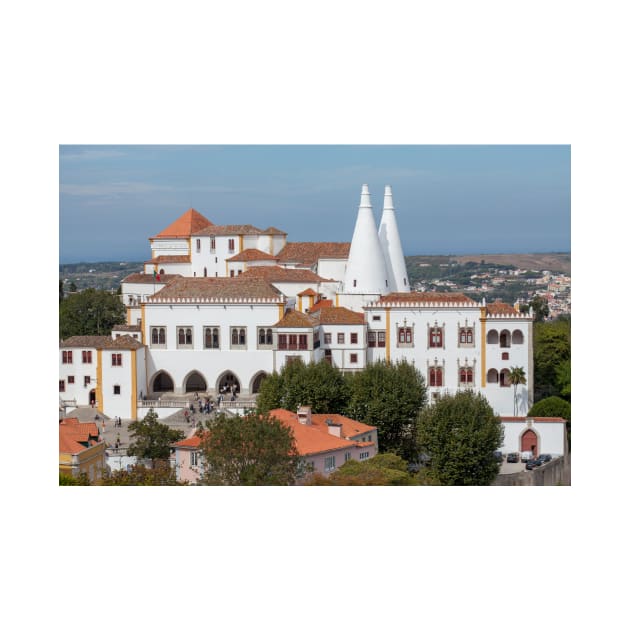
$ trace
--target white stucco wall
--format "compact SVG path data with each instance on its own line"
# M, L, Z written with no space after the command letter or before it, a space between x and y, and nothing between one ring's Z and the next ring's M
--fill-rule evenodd
M535 432L538 438L538 445L537 454L547 453L556 456L564 455L564 442L565 424L560 422L545 422L547 421L533 422L529 427L526 418L522 422L508 421L502 423L504 428L504 441L501 449L504 453L517 452L521 452L521 436L530 428Z
M89 404L89 392L96 387L97 361L97 351L93 348L86 347L82 348L59 348L59 379L65 381L65 392L59 394L61 399L68 400L76 400L78 406ZM72 350L72 364L62 364L62 350ZM82 363L82 351L91 351L92 355L92 363ZM90 384L84 387L84 376L90 376ZM74 384L68 384L68 376L74 376Z

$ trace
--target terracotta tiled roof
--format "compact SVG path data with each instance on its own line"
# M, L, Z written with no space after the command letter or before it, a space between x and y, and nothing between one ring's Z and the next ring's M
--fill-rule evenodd
M468 303L472 306L476 303L470 298L461 293L420 292L396 293L395 292L382 296L375 304L377 305L385 303L400 302L405 302L417 304L430 303L442 303L446 304L453 303Z
M77 418L65 418L60 421L59 426L59 452L62 453L76 454L97 443L99 434L97 425L93 422L80 423Z
M212 223L197 211L191 208L153 238L182 238L189 237L193 234L209 226L212 226Z
M317 302L309 309L309 313L313 314L320 310L320 309L333 306L333 301L328 299L324 299Z
M287 243L283 249L279 252L278 257L281 262L301 262L310 266L316 264L319 259L348 259L351 243L327 242L295 242L293 243Z
M276 228L272 226L261 232L263 233L261 234L278 235L287 235L287 233Z
M271 282L307 282L316 283L329 281L312 272L310 269L295 269L282 267L275 265L273 266L258 266L247 269L241 276L264 278Z
M178 278L174 280L155 294L156 295L147 297L148 303L155 302L188 299L204 301L239 300L255 300L262 299L266 301L281 302L284 296L264 278L252 277L245 273L233 278L199 278Z
M189 448L195 449L200 447L201 442L201 438L196 434L183 440L177 442L173 444L174 447Z
M376 429L376 427L360 422L338 414L312 414L312 421L314 425L319 427L324 430L328 430L326 420L331 420L336 424L342 424L342 429L341 434L343 438L352 438L362 434Z
M141 332L141 327L140 325L118 324L120 325L115 325L112 330L114 331L137 332Z
M155 279L152 273L147 274L143 273L134 273L126 277L121 281L124 283L132 283L149 284L164 285L176 278L181 278L181 274L160 274L160 280Z
M504 314L508 314L513 315L519 312L514 306L505 303L499 300L495 300L494 302L487 305L487 311L488 315Z
M59 342L59 348L85 348L108 349L137 349L145 345L128 335L123 335L113 340L110 336L74 336Z
M319 324L309 316L299 311L291 310L286 312L282 319L275 324L274 327L285 328L312 328Z
M150 259L144 262L144 264L152 264L173 263L190 263L191 259L189 255L161 255Z
M305 296L314 296L316 297L318 295L313 289L309 288L305 290L299 293L298 292L298 296L304 297Z
M325 324L364 324L364 315L350 310L344 307L323 307L315 311L318 315L320 323Z
M277 260L277 257L257 249L246 249L227 260L229 262L233 262L267 260Z
M227 225L221 226L215 225L211 225L200 230L195 233L195 236L214 236L237 235L256 235L265 233L262 230L250 224L240 224L236 225Z
M560 417L526 417L504 416L500 417L501 422L525 422L529 419L534 420L534 423L566 423L567 421Z
M329 433L325 420L329 418L336 422L342 418L342 436L346 427L346 420L366 428L363 432L375 429L339 415L312 415L313 424L309 425L300 424L297 418L297 414L284 409L274 409L268 413L293 430L298 452L302 455L313 455L317 453L332 451L356 446L356 444L344 438L339 438ZM352 427L348 425L348 430L352 431Z

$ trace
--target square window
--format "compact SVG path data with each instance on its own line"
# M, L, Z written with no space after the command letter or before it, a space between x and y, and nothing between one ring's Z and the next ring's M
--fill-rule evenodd
M114 385L113 388L113 394L116 395L120 395L120 386L118 385Z
M69 376L67 377L68 381L68 384L74 384L75 380L74 381L74 376Z
M358 333L350 333L350 343L353 344L358 344Z
M84 376L84 386L86 386L90 384L91 382L91 377L89 376Z
M358 363L358 354L354 353L350 354L350 362L351 364L355 364Z
M330 333L324 333L324 342L326 345L330 345L332 342L332 334Z
M344 344L345 342L345 333L338 333L337 336L337 343L340 344Z

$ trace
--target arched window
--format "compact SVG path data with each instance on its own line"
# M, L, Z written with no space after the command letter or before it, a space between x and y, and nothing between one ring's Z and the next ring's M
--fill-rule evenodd
M272 345L273 343L273 333L272 329L268 328L266 334L266 344L268 345Z
M503 369L500 373L499 378L500 386L503 387L508 387L512 384L511 383L509 376L509 370L507 369Z
M165 272L163 268L161 268L159 273L161 276L165 275Z
M181 327L177 329L178 341L178 347L188 347L192 346L192 329L188 327Z
M166 343L165 338L165 328L160 328L159 331L159 344L164 344Z
M473 382L473 369L470 367L463 367L465 368L460 368L459 373L459 385L471 385Z
M243 328L239 329L239 345L244 345L246 337L245 336L245 330L246 329Z
M487 332L487 343L490 344L494 344L498 343L499 339L498 332L493 329Z
M155 328L153 328L151 332L152 336L151 338L152 342L152 344L157 344L159 343L158 338L159 340L158 334L159 336L159 329Z
M235 329L232 329L231 339L232 345L238 345L238 329L234 328Z
M219 349L219 329L216 327L205 327L204 332L204 347L208 349Z
M523 334L521 330L518 329L513 331L512 336L512 343L515 344L523 344L524 339Z
M165 327L152 327L150 332L151 336L151 346L166 346L165 333Z
M487 375L487 382L490 383L498 383L499 377L499 375L496 369L489 369Z
M185 332L183 328L180 328L178 331L178 344L180 345L184 345L185 343Z
M233 327L230 334L231 342L231 347L241 349L246 349L246 329L238 327Z
M511 335L509 331L507 330L503 330L500 334L500 347L510 347L511 345Z
M443 347L443 329L440 327L431 327L429 333L429 347L434 348L439 348Z
M259 329L258 341L259 345L265 345L266 335L265 336L265 331L264 327Z
M398 345L409 345L413 343L413 328L408 326L404 326L398 329Z
M440 367L430 367L429 370L429 385L432 387L441 387L443 384L443 369Z

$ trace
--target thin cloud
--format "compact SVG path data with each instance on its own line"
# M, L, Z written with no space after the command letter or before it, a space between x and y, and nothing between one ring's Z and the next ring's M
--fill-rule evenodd
M120 150L106 149L101 150L99 149L91 149L89 150L84 150L77 153L71 153L61 152L60 159L65 160L73 160L77 161L82 160L95 160L119 158L128 155Z

